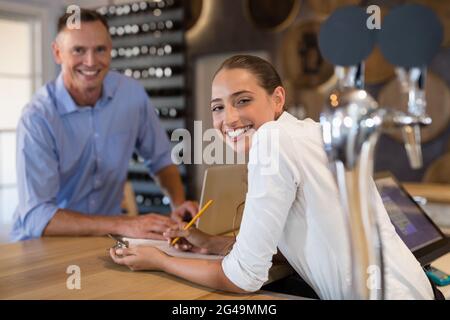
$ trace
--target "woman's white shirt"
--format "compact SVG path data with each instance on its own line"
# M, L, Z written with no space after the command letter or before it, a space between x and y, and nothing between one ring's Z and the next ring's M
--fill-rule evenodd
M268 279L268 272L272 264L272 258L278 248L296 271L315 291L323 299L348 299L352 297L350 284L351 270L351 261L346 229L345 217L340 204L338 191L331 172L327 167L328 163L321 138L320 125L312 120L299 120L285 111L277 121L269 122L260 127L253 137L248 166L248 192L241 227L234 246L230 253L223 259L222 266L225 275L237 286L247 291L257 291ZM432 289L419 263L397 234L388 216L374 183L372 183L370 198L376 209L381 228L386 269L386 299L433 299Z

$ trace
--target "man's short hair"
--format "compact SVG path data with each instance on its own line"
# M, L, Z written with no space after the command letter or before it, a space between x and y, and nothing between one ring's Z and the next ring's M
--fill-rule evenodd
M102 15L97 12L93 10L85 9L81 8L80 11L80 21L83 22L92 22L99 21L104 25L107 30L109 30L109 28L108 24L106 20ZM58 35L61 31L65 29L67 25L67 20L74 14L72 13L65 13L58 19L57 30Z

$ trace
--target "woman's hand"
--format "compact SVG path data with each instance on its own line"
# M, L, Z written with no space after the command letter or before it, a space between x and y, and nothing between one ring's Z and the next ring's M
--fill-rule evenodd
M166 230L162 235L167 238L170 244L172 243L173 239L178 237L180 238L174 246L177 250L197 252L204 254L209 254L214 253L209 249L212 238L214 237L201 231L194 227L187 230L183 230L187 223L181 223L176 226L171 227Z
M157 249L153 247L147 246L135 246L137 247L124 248L120 248L116 249L112 248L110 250L110 255L113 261L118 264L128 266L130 270L135 271L144 270L148 270L159 271L163 270L163 265L165 261L169 256Z
M187 230L184 230L186 223L181 223L176 226L173 226L167 229L167 231L163 233L163 236L167 238L170 244L174 238L181 237L174 246L176 249L184 251L190 251L205 254L209 254L226 255L230 251L235 240L233 237L223 236L214 236L203 232L194 227Z

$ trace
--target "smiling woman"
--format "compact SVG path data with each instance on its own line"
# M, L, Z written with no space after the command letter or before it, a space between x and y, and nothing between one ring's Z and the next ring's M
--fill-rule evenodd
M168 229L163 235L168 239L183 237L175 246L181 250L202 250L207 253L224 255L223 261L195 260L171 257L152 247L137 247L109 251L113 260L134 270L161 270L205 286L233 292L246 292L257 291L268 279L268 272L275 254L279 252L322 299L352 299L354 295L350 281L352 269L349 248L345 231L347 220L340 204L339 194L324 151L319 124L309 119L301 121L284 111L285 93L278 74L270 63L256 56L240 55L227 59L218 70L213 80L211 108L214 127L222 132L222 137L238 152L249 152L248 177L248 189L242 221L238 237L212 236L193 228L184 231L183 224ZM374 184L370 190L380 222L388 273L386 277L386 299L433 299L433 292L425 274L415 258L396 233L385 210L380 196ZM269 150L274 146L278 156L268 157L268 163L260 163L257 159L262 150ZM267 165L277 169L267 171Z
M258 128L264 123L278 118L282 112L285 100L285 93L281 79L270 64L263 64L258 60L247 59L243 56L235 56L225 61L219 68L214 77L212 92L211 108L213 120L213 126L222 133L227 144L238 153L249 151L251 144L251 138ZM248 70L246 73L241 70Z

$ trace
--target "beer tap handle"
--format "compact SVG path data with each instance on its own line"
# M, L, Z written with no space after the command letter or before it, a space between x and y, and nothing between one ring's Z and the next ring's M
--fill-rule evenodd
M437 52L442 41L443 33L442 27L438 19L431 9L421 5L413 4L396 7L385 19L379 34L379 43L382 53L389 62L397 66L396 73L404 91L408 96L408 114L393 114L385 120L385 126L401 126L405 149L412 169L418 169L422 167L421 133L420 127L431 123L431 119L426 116L425 82L426 70L425 66L429 64ZM405 36L414 33L414 37Z

